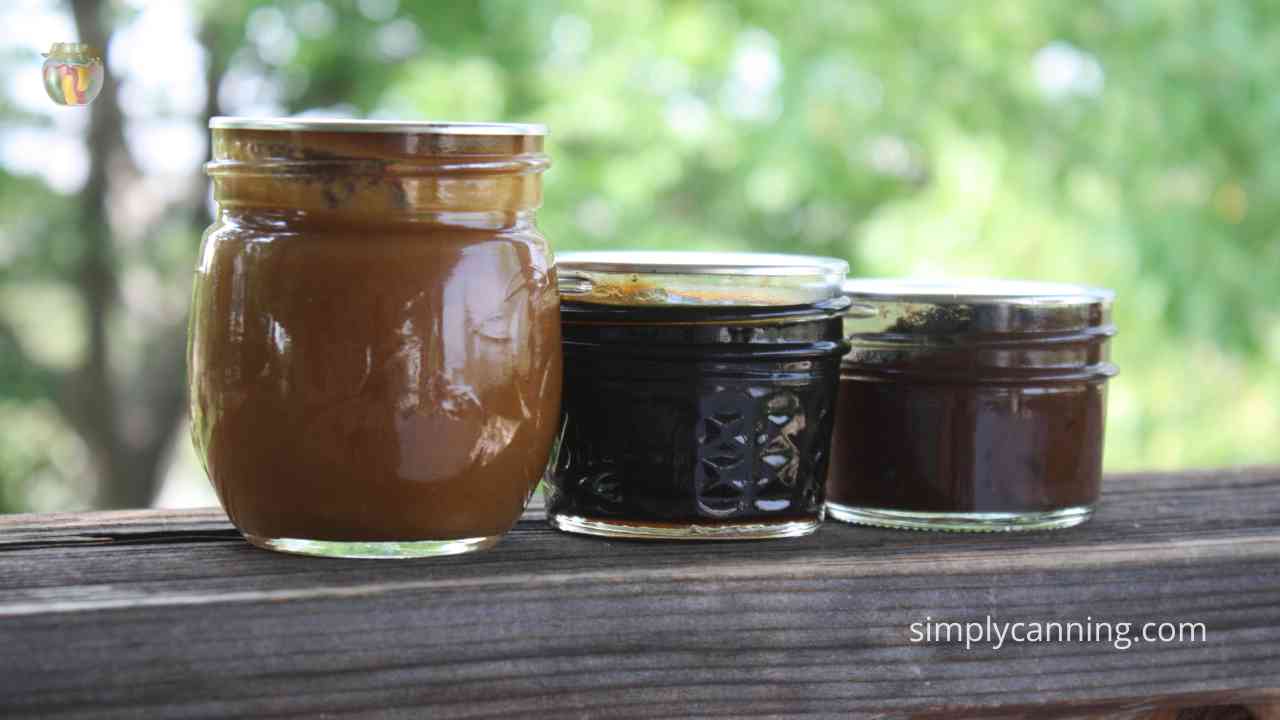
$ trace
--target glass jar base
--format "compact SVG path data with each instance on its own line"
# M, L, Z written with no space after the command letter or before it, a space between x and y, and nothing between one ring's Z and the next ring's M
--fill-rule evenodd
M441 540L389 541L338 541L289 538L271 538L242 533L248 542L263 549L292 554L352 559L409 559L457 555L481 550L492 547L501 539L501 535Z
M565 532L620 539L677 540L758 540L802 537L814 533L821 524L821 519L768 522L746 522L738 524L659 523L645 524L637 522L598 519L552 513L548 515L548 522L554 528Z
M1047 511L1017 512L924 512L848 506L827 501L827 510L832 518L846 523L898 529L956 532L990 532L1047 530L1068 528L1086 522L1093 514L1093 506L1079 506Z

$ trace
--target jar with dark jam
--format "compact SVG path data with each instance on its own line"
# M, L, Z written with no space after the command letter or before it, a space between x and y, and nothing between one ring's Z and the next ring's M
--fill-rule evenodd
M757 539L806 535L816 530L823 516L823 498L840 358L848 347L842 338L841 318L848 303L839 290L848 268L844 261L800 256L667 252L570 253L559 259L565 363L564 425L556 463L546 482L548 522L560 530L611 537L665 539Z
M844 288L852 303L845 323L852 347L842 362L837 417L828 484L828 509L833 518L852 523L911 529L962 531L1052 529L1074 526L1090 518L1100 492L1107 380L1116 374L1107 349L1115 330L1110 319L1111 291L1071 285L1001 281L937 282L851 279Z
M347 557L415 557L465 552L493 545L516 522L546 468L559 424L561 367L559 303L551 251L533 223L541 198L540 173L547 167L542 126L215 118L211 125L213 158L207 167L218 206L217 220L205 235L195 278L189 345L190 401L194 444L228 517L252 544L279 551Z

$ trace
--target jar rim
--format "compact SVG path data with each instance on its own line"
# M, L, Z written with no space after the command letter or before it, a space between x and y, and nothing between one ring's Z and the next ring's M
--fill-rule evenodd
M806 275L818 273L847 272L848 264L843 260L825 257L777 253L635 250L631 251L583 251L564 253L559 256L559 264L577 269L605 272L652 273L659 274L703 274L765 276L783 276Z
M440 121L415 121L306 117L274 117L262 118L235 116L216 116L209 120L209 129L232 129L278 131L338 132L347 133L387 133L476 136L547 136L549 132L546 125L535 123L458 122Z
M750 307L811 305L840 296L848 265L844 260L815 256L765 253L687 251L584 251L558 255L559 288L563 299L583 303L626 306L735 306Z

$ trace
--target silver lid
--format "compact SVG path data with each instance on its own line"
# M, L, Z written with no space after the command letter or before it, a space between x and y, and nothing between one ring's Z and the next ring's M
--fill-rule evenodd
M68 43L59 42L53 43L48 53L42 53L44 57L56 60L79 60L84 61L101 60L101 53L92 45L85 43Z
M832 258L782 254L666 251L598 251L560 254L557 261L560 293L564 299L595 304L630 306L795 306L812 304L839 297L848 268L846 261Z
M1093 328L1110 328L1110 309L1115 293L1106 289L1070 284L1005 280L975 280L852 279L843 284L844 293L852 302L844 324L850 334L882 333L896 335L959 335L989 333L1051 333L1081 331Z
M1106 289L1063 283L989 279L928 280L876 278L849 279L844 285L845 294L853 298L913 300L922 302L981 303L993 302L1034 306L1072 304L1086 304L1103 301L1110 302L1114 297L1114 293Z
M351 119L309 118L257 118L221 116L210 118L209 129L245 129L250 130L418 134L504 136L544 136L548 134L547 126L540 124L416 121L398 121Z

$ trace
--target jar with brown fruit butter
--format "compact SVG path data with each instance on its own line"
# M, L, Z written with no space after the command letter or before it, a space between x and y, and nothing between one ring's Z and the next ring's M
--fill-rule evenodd
M677 252L599 252L566 254L559 262L565 356L564 429L557 460L546 482L548 520L566 532L637 539L734 540L800 536L814 532L821 521L839 361L847 347L841 336L841 316L848 302L839 292L848 266L841 260L787 255Z
M843 360L827 496L829 515L845 522L908 529L962 531L1053 529L1074 526L1090 518L1100 494L1107 381L1117 373L1109 358L1112 292L1073 285L1008 281L924 281L867 279L848 281L843 288L851 303L844 323L852 349Z
M492 546L515 524L547 466L559 422L562 349L553 254L533 222L541 200L540 174L548 167L540 125L281 119L213 118L210 163L218 217L205 234L196 272L189 340L189 393L194 444L225 511L250 543L273 550L326 556L395 558L455 554Z

